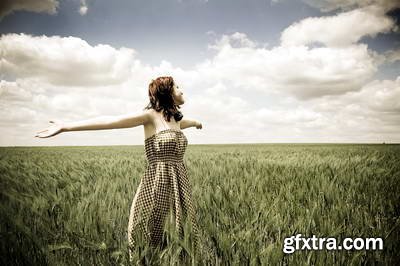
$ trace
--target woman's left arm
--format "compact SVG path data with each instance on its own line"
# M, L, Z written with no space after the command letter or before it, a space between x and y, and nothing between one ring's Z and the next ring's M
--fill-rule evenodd
M202 128L202 124L199 121L191 119L182 119L180 122L180 128L183 129L191 127L197 127L195 128L200 129Z

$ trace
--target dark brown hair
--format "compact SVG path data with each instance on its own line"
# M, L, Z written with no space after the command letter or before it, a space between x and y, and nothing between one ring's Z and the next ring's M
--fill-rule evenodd
M179 105L175 105L173 97L173 91L174 81L172 77L168 76L162 76L164 77L159 77L154 80L149 84L149 88L148 92L150 103L143 109L153 109L157 111L157 112L162 111L163 115L169 123L171 116L174 116L175 121L180 121L183 117L182 113L178 110L180 107Z

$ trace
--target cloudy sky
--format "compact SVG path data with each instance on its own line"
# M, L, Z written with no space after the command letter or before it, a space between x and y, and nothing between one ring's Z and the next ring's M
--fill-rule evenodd
M190 144L227 143L328 143L363 143L400 142L400 2L385 0L183 0L124 0L118 1L96 0L4 0L0 5L0 146L85 145L142 145L144 140L143 127L124 129L67 132L48 139L34 138L35 132L48 126L48 120L75 121L104 116L140 112L148 102L147 89L151 79L164 75L172 75L183 91L186 101L182 109L185 118L193 118L203 122L203 130L192 128L184 130Z

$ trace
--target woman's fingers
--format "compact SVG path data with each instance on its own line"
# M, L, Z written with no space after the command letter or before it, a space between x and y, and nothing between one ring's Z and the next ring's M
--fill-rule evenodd
M60 127L56 125L52 125L46 129L36 132L36 133L35 137L46 138L51 137L60 133L61 131Z
M47 130L43 130L45 131L37 132L36 135L37 136L43 135L41 134Z
M39 134L48 130L49 129L47 129L40 131L36 132L36 134Z
M47 131L48 133L49 129L45 129L37 132L36 133L35 137L43 137L43 135L45 135Z
M46 138L50 136L51 135L47 135L39 134L34 137L45 138Z
M53 124L51 125L46 128L36 132L35 135L35 137L44 138L48 138L56 135L62 132L61 127L58 121L54 119L48 121Z

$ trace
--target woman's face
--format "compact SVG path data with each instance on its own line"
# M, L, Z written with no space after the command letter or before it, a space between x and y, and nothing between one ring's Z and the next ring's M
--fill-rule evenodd
M173 98L176 105L180 105L184 104L183 92L181 90L176 84L174 84L173 91Z

